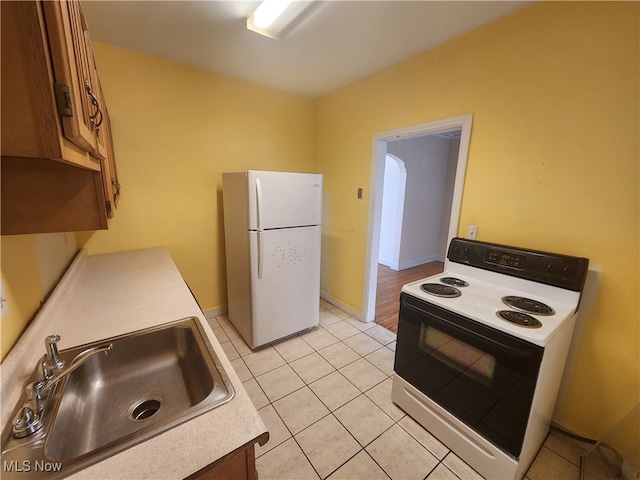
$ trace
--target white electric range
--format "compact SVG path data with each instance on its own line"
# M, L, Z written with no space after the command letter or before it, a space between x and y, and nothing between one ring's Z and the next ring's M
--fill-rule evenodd
M456 238L450 244L445 272L404 286L402 290L392 396L392 400L434 434L458 455L486 478L522 478L547 435L574 327L576 314L588 267L588 259Z

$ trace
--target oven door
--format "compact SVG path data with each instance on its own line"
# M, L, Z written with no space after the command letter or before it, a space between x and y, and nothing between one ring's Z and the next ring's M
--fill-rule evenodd
M397 374L485 438L515 458L520 455L544 349L402 292L394 370Z

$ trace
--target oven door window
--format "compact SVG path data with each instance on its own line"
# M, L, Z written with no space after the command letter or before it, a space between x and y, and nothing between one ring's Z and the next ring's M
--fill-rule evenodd
M425 325L421 325L420 345L423 351L427 352L439 361L447 365L461 374L466 375L485 385L489 385L494 377L496 362L496 358L492 355L490 355L485 352L455 338L431 326Z
M400 311L395 366L396 373L470 427L517 459L520 453L532 402L543 349L426 302L403 294Z

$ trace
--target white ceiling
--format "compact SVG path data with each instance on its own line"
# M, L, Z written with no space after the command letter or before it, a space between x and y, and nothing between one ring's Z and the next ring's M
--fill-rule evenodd
M337 89L513 12L532 3L523 1L326 1L282 40L274 40L246 30L246 19L258 5L259 1L112 1L83 0L82 5L92 40L142 52L217 73L262 84L313 98Z

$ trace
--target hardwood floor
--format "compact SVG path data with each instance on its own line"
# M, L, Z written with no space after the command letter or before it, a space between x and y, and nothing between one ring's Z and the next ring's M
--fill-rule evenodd
M398 271L395 271L379 263L378 270L375 322L396 333L397 329L399 306L399 298L401 289L404 284L443 272L444 263L437 261Z

